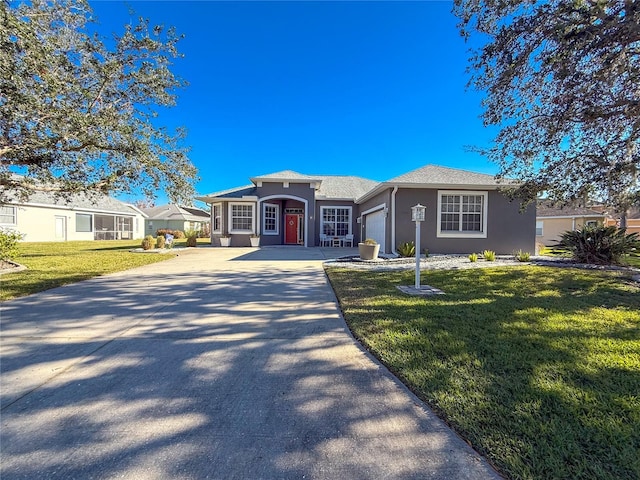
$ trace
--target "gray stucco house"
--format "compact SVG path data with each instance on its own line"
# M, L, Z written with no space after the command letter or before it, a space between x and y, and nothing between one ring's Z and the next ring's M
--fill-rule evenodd
M387 181L379 182L353 176L305 175L290 170L251 178L251 184L202 196L196 198L211 205L212 245L221 245L221 237L231 237L231 246L250 246L252 236L260 236L260 245L354 246L364 238L373 238L381 244L380 252L393 253L398 245L415 239L415 223L411 221L411 207L419 203L426 206L426 221L421 224L421 250L426 248L432 253L471 253L490 249L499 254L509 254L519 250L534 252L536 216L535 203L521 213L519 201L510 202L498 189L502 186L490 175L432 165L428 165Z

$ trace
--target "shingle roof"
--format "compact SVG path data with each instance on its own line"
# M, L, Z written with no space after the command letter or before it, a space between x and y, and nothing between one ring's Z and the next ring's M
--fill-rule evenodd
M248 196L255 195L256 191L256 185L245 185L247 186L237 187L200 196L194 198L198 200L210 203L211 199L238 198L242 198L244 196Z
M354 199L362 195L375 186L378 182L355 176L325 175L308 175L289 170L282 171L250 178L255 183L262 181L279 181L302 182L319 182L318 197L329 199Z
M81 209L111 213L124 213L129 214L138 213L136 208L107 195L102 194L90 195L82 193L73 194L66 198L56 198L55 192L35 191L30 196L27 202L14 202L16 203L30 205L48 205L68 208L71 209Z
M591 209L587 207L579 206L565 205L563 206L544 201L540 201L537 203L536 214L537 217L573 217L578 216L601 217L605 218L605 214Z
M357 198L358 203L364 201L374 196L384 190L396 186L400 187L404 186L408 188L449 188L453 187L466 188L473 188L496 189L502 185L510 185L513 181L507 180L497 181L494 176L475 172L434 165L427 165L378 184Z
M303 174L290 170L285 170L279 172L253 177L250 180L253 182L269 180L288 180L293 181L297 180L306 181L316 181L321 179L316 176L311 176Z
M320 178L322 182L318 191L318 197L323 197L327 199L350 199L354 200L367 192L376 186L378 182L360 177L354 176L327 176L318 176L315 178Z
M322 175L308 175L289 170L285 170L250 178L254 184L267 181L290 182L319 182L319 187L317 193L318 198L327 199L344 199L363 200L375 194L379 191L394 185L421 186L429 187L448 186L496 188L502 185L509 185L512 181L506 180L499 182L491 175L433 165L427 165L382 183L356 176ZM256 194L256 185L251 185L209 194L196 198L209 203L214 198L240 198L244 196Z
M427 184L450 185L480 185L484 186L491 185L500 185L492 175L433 165L427 165L409 172L389 180L384 183L399 184Z
M208 221L209 217L209 213L199 209L184 207L172 204L164 205L150 208L142 209L143 212L148 215L149 219L154 220L171 220L194 221Z

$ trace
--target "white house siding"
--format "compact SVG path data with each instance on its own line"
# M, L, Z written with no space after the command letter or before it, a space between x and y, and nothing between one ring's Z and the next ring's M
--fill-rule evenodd
M95 215L113 215L133 217L133 239L143 239L144 220L141 215L126 215L122 213L96 212L78 209L72 210L47 206L27 205L13 205L16 209L16 224L2 224L0 227L13 229L25 235L22 241L33 242L75 241L94 240L94 231L88 232L76 232L76 213ZM64 234L60 236L60 231L56 224L56 218L63 217L65 224ZM92 228L96 224L92 221Z

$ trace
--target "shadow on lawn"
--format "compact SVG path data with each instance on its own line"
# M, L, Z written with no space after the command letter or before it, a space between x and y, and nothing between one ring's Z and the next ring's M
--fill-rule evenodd
M345 316L353 331L380 356L412 389L447 418L461 434L516 478L637 478L640 473L640 405L637 395L640 390L640 375L632 359L640 354L640 289L603 274L571 269L538 269L534 267L484 271L424 271L423 282L442 289L447 295L424 298L407 297L395 291L394 284L412 284L412 273L367 273L354 275L353 271L334 271L329 275L338 289Z

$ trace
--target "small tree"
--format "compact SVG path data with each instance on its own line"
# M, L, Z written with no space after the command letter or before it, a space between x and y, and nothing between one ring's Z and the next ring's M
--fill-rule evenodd
M575 231L568 231L562 234L561 238L555 248L565 249L570 252L574 260L580 263L599 264L607 265L612 264L620 264L624 256L640 249L640 240L637 233L627 234L625 230L618 229L614 226L586 226Z
M172 201L191 199L197 171L187 157L188 148L182 144L186 132L180 128L174 133L159 125L158 118L162 109L175 105L176 91L187 84L171 72L172 61L181 56L176 47L180 38L173 30L151 25L144 19L125 26L121 35L113 35L113 47L108 46L95 31L93 14L88 3L82 0L51 1L47 0L33 0L26 2L0 1L0 203L17 192L23 200L37 190L51 190L64 197L76 192L142 192L148 197L154 197L158 189L164 188ZM18 170L24 178L13 175Z

